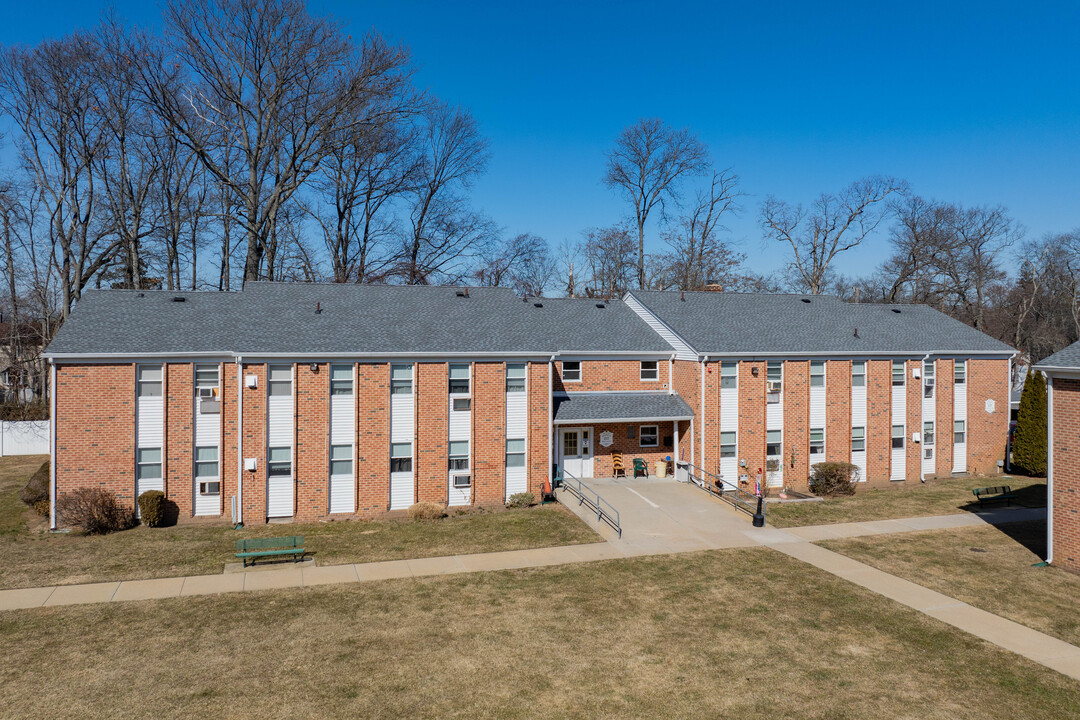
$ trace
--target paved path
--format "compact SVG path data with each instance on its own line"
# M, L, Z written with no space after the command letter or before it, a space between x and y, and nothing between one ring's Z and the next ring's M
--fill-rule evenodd
M810 564L1080 681L1080 648L813 544L818 540L1015 522L1045 517L1045 509L1004 509L987 512L781 529L752 527L748 518L689 485L662 481L638 483L596 483L605 498L619 509L624 527L623 540L569 496L562 497L568 506L606 538L606 543L320 567L306 563L296 566L264 566L253 571L197 576L33 588L0 591L0 611L49 606L130 601L415 577L568 564L634 556L677 553L698 550L763 545Z

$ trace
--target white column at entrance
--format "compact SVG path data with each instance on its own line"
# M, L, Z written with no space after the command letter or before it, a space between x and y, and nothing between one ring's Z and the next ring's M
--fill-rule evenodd
M673 472L677 480L680 479L679 472L679 421L673 421L673 451L672 455L673 461Z

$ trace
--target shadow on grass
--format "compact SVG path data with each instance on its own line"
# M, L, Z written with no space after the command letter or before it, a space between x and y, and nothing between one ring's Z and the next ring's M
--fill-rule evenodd
M1047 525L1045 518L1039 520L994 524L995 528L1041 558L1046 559L1047 541L1046 535ZM1047 487L1045 483L1038 483L1012 491L1017 496L1010 501L990 501L982 504L974 500L958 508L968 512L977 512L1009 507L1038 508L1045 508L1047 504Z

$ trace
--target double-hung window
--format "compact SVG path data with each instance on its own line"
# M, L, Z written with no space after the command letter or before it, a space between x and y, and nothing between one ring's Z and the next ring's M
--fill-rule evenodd
M852 452L861 452L865 451L865 427L860 426L852 427L852 435L851 448Z
M956 420L954 423L954 444L964 444L966 441L966 428L964 420Z
M892 364L892 386L905 386L905 361L901 360L894 360Z
M954 380L955 384L964 384L966 381L966 360L954 360Z
M220 481L218 459L218 448L215 446L195 447L195 475L198 485L200 495L218 495L220 491Z
M449 393L452 395L468 395L470 392L470 364L449 364Z
M137 467L136 468L138 480L162 479L162 452L161 448L139 448L136 452Z
M640 364L640 381L659 381L658 360L643 360Z
M766 454L770 457L776 457L782 454L782 430L767 430L767 439Z
M852 387L865 387L866 382L865 381L866 365L865 361L852 361Z
M292 471L291 447L270 447L268 455L268 477L291 477Z
M823 454L825 450L824 439L824 429L819 428L817 429L811 429L810 432L809 451L811 455Z
M925 446L933 446L935 443L935 425L933 421L928 421L923 423L923 427L922 444Z
M137 397L161 397L163 393L163 381L162 368L159 364L152 366L139 366L137 373Z
M810 387L824 387L825 383L825 365L824 361L811 361L810 366Z
M405 443L391 443L391 449L390 472L412 472L412 443L407 442Z
M526 365L523 363L508 363L506 367L506 393L524 392L526 388Z
M734 361L721 362L720 371L720 387L723 389L730 389L737 388L737 375L738 363Z
M269 368L268 390L270 397L283 396L288 396L292 394L292 367L288 365L271 365Z
M639 445L642 447L656 447L659 445L658 426L654 425L642 425L639 430Z
M581 365L580 361L562 361L562 378L564 382L581 382Z
M412 395L412 385L413 365L398 365L396 364L391 366L391 393L397 395Z
M892 425L892 448L896 449L900 449L904 448L905 433L905 429L904 425Z
M330 369L330 389L331 395L352 395L353 391L353 367L350 365L332 365Z
M218 365L195 365L195 385L198 390L210 390L210 396L218 396L219 380L219 369Z
M330 449L330 474L333 476L351 476L353 463L352 458L352 446L348 444L332 445Z
M935 362L932 360L928 360L923 363L923 389L925 398L933 398L936 379L935 376Z
M517 467L525 467L525 439L507 439L506 444L506 468Z
M455 471L467 471L469 468L469 441L466 440L462 441L450 441L449 446L449 469Z
M736 445L737 435L736 431L724 431L720 433L720 458L729 458L736 457L737 453Z
M782 361L769 361L767 364L767 403L772 404L780 403L780 396L782 385L783 366Z

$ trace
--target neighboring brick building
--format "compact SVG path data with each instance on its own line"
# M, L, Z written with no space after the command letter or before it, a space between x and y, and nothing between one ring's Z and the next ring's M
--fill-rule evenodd
M1047 358L1034 367L1047 375L1048 409L1048 488L1047 561L1074 572L1080 572L1080 341Z
M373 517L426 500L457 506L501 505L513 492L538 491L554 469L580 477L610 476L613 452L648 462L682 460L730 482L752 483L760 467L767 485L805 490L814 462L850 459L870 486L956 473L996 473L1008 426L1008 375L1012 349L935 311L919 306L854 305L821 296L635 292L620 300L518 298L506 289L250 283L240 292L88 291L46 352L54 371L54 493L82 486L107 487L129 504L146 489L162 489L175 504L181 520L204 518L252 523L281 518Z

